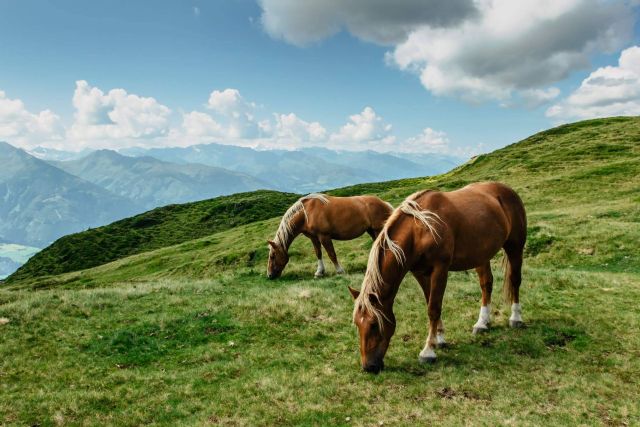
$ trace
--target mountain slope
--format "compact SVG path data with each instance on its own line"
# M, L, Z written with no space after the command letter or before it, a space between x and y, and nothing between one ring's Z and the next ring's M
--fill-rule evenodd
M41 247L45 246L60 236L129 216L141 210L137 205L125 198L117 196L100 187L69 174L6 143L0 142L0 229L0 238L9 242Z
M135 254L177 244L205 236L240 225L272 217L287 209L300 195L267 191L257 191L221 197L209 200L179 205L171 205L160 208L104 226L63 237L34 256L23 266L9 277L8 281L17 281L28 278L65 273L103 264L121 258Z
M520 193L527 207L530 224L527 251L529 265L558 262L586 269L602 269L621 271L640 271L640 260L636 252L623 249L637 247L640 236L640 118L614 118L575 123L537 134L525 140L489 154L480 156L446 174L430 178L419 178L360 185L329 191L336 195L377 194L384 199L396 204L412 192L426 188L455 189L474 181L499 180L510 185ZM278 217L268 221L242 227L200 240L143 254L84 273L84 277L103 281L141 278L156 275L160 277L185 274L191 277L208 277L232 266L251 267L265 261L264 240L272 235L277 226ZM304 238L294 244L291 272L306 269L314 259ZM344 262L352 268L363 269L366 258L366 247L356 241L337 244L349 249L351 261ZM58 261L35 268L42 258L36 256L11 280L16 281L47 273ZM97 232L90 231L78 236L77 246L68 248L79 261L73 268L85 268L93 264L85 264L83 240L94 241ZM288 205L284 202L279 210L275 209L260 219L281 215ZM57 242L48 249L52 255L60 249ZM123 227L119 233L125 235L136 232ZM75 275L60 280L78 280ZM239 200L252 194L237 195ZM105 238L111 238L105 228Z
M179 164L162 161L151 157L127 157L110 150L98 150L80 159L52 163L57 167L102 187L114 193L127 198L148 209L169 204L190 202L212 198L218 196L269 188L269 184L244 174L216 167L212 167L199 164Z

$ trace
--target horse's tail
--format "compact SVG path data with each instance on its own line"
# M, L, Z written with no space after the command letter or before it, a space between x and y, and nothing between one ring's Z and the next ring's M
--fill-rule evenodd
M503 296L505 302L510 305L513 301L514 292L515 292L511 278L511 264L507 255L504 251L503 256L502 265L504 273Z

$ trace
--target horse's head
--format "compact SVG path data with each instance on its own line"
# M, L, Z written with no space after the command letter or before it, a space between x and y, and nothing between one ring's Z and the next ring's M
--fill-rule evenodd
M267 270L267 275L269 279L275 279L279 277L287 264L289 260L289 257L286 249L282 245L271 240L267 240L270 247L268 263Z
M353 320L358 329L360 345L361 365L363 370L377 374L384 368L384 364L383 359L385 355L392 337L395 331L395 318L392 311L385 313L380 302L376 296L369 294L365 296L369 299L370 306L375 307L379 312L380 318L368 309L358 299L360 292L349 287L351 294L355 301L356 307Z

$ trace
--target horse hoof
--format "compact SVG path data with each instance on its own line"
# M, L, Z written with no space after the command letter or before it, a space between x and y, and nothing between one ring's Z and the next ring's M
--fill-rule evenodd
M320 278L324 277L324 273L317 273L317 271L314 275L315 278Z
M509 324L511 328L525 328L526 326L524 322L519 320L511 320L510 319Z
M434 364L436 361L438 359L434 356L425 357L423 356L419 356L419 362L422 364Z
M442 349L450 347L448 346L450 345L446 342L441 342L437 343L437 348Z
M487 333L489 330L489 328L485 327L474 327L472 333L474 335L480 334L483 333Z

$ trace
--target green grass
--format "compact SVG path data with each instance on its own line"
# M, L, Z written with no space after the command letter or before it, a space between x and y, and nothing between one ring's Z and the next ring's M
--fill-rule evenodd
M352 301L345 286L359 287L371 242L367 237L336 243L337 253L349 274L314 280L315 263L311 243L299 238L291 247L291 261L280 281L265 279L266 239L274 234L279 218L262 219L174 245L130 256L90 269L53 276L25 277L0 288L0 317L9 321L0 327L0 424L13 425L381 425L636 425L640 423L640 337L638 331L640 288L640 118L617 118L576 123L547 131L475 160L441 176L362 185L331 191L335 194L375 193L394 203L421 188L454 189L476 180L499 179L519 191L529 212L529 231L522 290L523 316L529 327L520 331L507 328L508 310L499 297L501 278L499 255L495 260L494 325L488 334L473 337L470 332L478 311L480 290L474 273L451 273L442 315L451 347L439 351L436 365L420 365L416 359L426 336L426 312L421 293L413 278L407 278L400 289L395 308L398 327L385 360L386 370L376 377L359 370L357 333L351 322Z
M263 190L247 193L242 193L198 202L161 207L105 226L66 236L61 238L37 254L6 280L10 283L34 277L60 274L89 268L107 263L130 255L173 245L205 236L240 225L275 216L294 202L300 195Z

